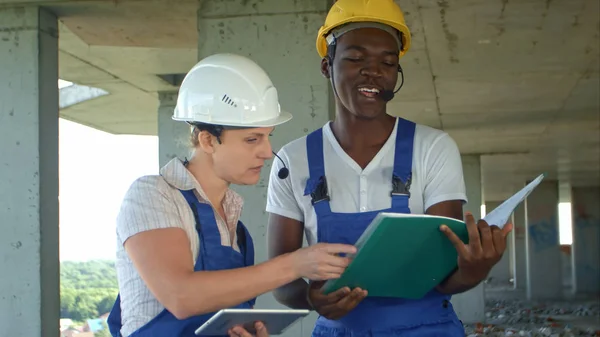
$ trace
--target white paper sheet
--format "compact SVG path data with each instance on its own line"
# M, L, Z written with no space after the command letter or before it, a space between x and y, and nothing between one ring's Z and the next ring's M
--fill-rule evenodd
M529 194L535 189L544 178L544 174L542 174L535 179L518 192L506 200L500 205L488 214L483 218L490 226L495 225L500 228L504 227L511 215L519 204L526 199Z

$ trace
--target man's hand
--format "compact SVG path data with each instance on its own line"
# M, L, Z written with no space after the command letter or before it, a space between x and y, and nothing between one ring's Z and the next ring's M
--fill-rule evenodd
M254 335L251 334L241 326L237 326L229 330L228 335L229 333L229 337L269 337L269 334L265 326L262 322L256 322L255 324L256 334Z
M356 288L351 291L347 286L327 295L322 294L321 288L324 283L323 281L310 282L307 296L309 304L322 316L329 319L336 320L344 316L358 305L367 295L367 291L360 288Z
M506 224L502 230L496 226L489 226L484 220L480 220L476 223L472 213L466 213L466 221L469 238L469 244L465 245L459 237L446 226L442 225L439 229L445 233L456 249L458 254L458 269L452 278L455 278L454 283L459 283L463 286L467 287L473 287L485 279L494 265L500 260L506 248L506 237L513 228L513 224Z

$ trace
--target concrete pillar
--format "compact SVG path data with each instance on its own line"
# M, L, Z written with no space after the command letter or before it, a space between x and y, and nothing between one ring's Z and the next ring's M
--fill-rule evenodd
M578 187L573 189L572 193L574 226L573 227L573 249L575 274L574 287L575 292L581 294L592 294L597 295L600 291L600 207L600 187Z
M173 113L177 100L177 92L159 92L158 124L159 152L159 167L162 167L172 159L176 157L183 159L190 156L191 148L190 138L191 128L187 123L172 120Z
M507 246L505 252L502 257L500 261L494 266L490 272L489 277L489 282L488 284L492 285L507 286L510 284L510 280L514 277L511 267L511 257L514 250L514 236L512 231L507 238ZM503 201L493 201L487 202L486 200L486 210L490 212L500 205ZM513 220L510 218L509 222Z
M515 272L514 282L515 288L525 290L526 288L526 278L527 280L526 271L527 270L526 263L526 251L525 234L527 226L527 221L525 209L525 201L515 209L513 216L514 220L514 250Z
M33 6L25 8L0 8L0 144L0 255L0 331L2 336L57 336L59 329L59 267L58 146L58 41L57 18L49 12Z
M529 196L526 201L526 215L528 224L526 234L526 269L527 276L526 293L528 299L554 299L562 297L562 272L560 263L561 255L559 241L558 214L558 184L554 181L543 181Z
M480 156L470 155L462 157L463 170L467 193L468 203L463 210L470 211L476 219L481 219L481 206L484 200L481 171L481 165ZM484 286L483 282L476 287L464 293L453 296L451 301L459 318L466 324L479 322L483 322L485 318Z
M198 13L198 31L199 35L198 52L199 59L220 52L231 52L249 57L266 70L278 91L281 107L294 115L292 121L276 128L271 139L274 152L287 142L303 136L324 125L330 118L330 85L320 72L320 61L315 45L317 30L323 23L332 1L306 1L284 0L242 1L203 0ZM265 241L267 218L265 209L268 178L270 167L265 166L259 183L255 186L234 187L245 199L245 205L242 217L256 241L256 262L262 262L267 258ZM313 314L286 332L283 336L310 336L317 314ZM257 298L257 308L283 308L270 293Z
M516 289L515 279L516 279L516 235L514 229L515 220L515 216L514 211L509 220L513 225L513 231L509 235L507 239L507 250L506 254L508 254L509 258L509 265L510 281L512 284L512 288Z
M570 182L566 181L560 181L558 184L558 217L560 257L561 274L562 278L562 286L564 291L573 294L575 285L574 282L575 277L574 260L574 256L572 253L572 236L573 232L572 225L573 220L572 213L572 188Z

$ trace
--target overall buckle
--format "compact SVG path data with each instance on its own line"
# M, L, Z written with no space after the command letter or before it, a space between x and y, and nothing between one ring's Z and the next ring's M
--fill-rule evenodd
M312 205L322 201L329 201L330 199L329 195L328 194L328 190L326 178L324 176L320 177L319 182L315 188L310 194L311 194L311 201Z
M409 175L405 182L399 177L395 175L393 175L392 180L392 190L390 194L392 196L406 196L410 197L410 188L412 180L412 178L410 174Z

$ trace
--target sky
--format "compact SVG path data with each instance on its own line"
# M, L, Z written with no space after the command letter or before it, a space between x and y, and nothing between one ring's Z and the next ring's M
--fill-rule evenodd
M144 136L114 135L60 118L59 127L59 189L60 211L60 261L84 261L94 259L115 259L116 245L115 220L123 197L132 182L140 176L158 173L158 138L154 136Z

